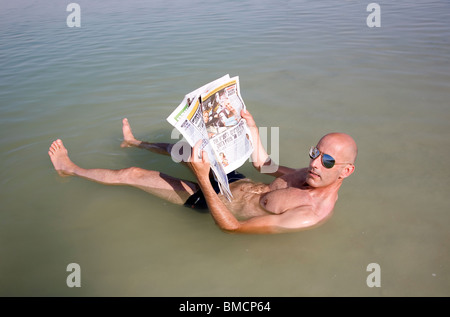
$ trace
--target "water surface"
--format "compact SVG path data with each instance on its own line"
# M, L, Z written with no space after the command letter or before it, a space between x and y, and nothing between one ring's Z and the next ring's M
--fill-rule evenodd
M450 3L446 1L381 1L381 28L369 28L366 24L368 1L180 1L77 1L81 8L81 28L69 28L66 24L68 1L0 1L0 161L0 294L10 296L445 296L450 296L449 212L450 140L450 64ZM360 146L356 172L344 182L333 217L321 227L298 233L272 236L228 235L218 230L210 216L172 205L133 188L105 186L74 178L58 178L46 153L53 139L62 138L74 162L84 167L118 169L137 166L192 180L192 173L167 158L137 149L121 149L121 119L127 116L137 137L150 141L171 142L171 127L165 120L186 93L227 73L240 76L243 99L261 127L280 127L280 160L283 165L300 167L308 165L307 150L326 132L339 131L350 133ZM82 270L82 288L66 287L67 264L78 263ZM381 288L369 288L366 283L368 264L377 262L381 268ZM257 181L271 181L270 177L258 174L248 163L239 170Z

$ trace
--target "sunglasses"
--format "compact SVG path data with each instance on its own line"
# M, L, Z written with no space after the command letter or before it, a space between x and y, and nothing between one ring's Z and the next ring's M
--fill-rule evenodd
M334 158L331 156L327 154L321 153L319 149L317 149L317 147L312 146L309 151L309 155L311 159L316 159L317 157L322 156L321 161L322 164L325 168L330 169L335 165L340 165L349 164L353 164L351 163L336 163Z

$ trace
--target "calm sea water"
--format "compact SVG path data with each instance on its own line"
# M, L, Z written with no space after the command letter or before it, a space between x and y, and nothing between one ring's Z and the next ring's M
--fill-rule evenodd
M77 1L81 8L81 28L69 28L66 23L68 1L0 1L0 296L450 296L450 202L449 198L450 154L450 1L381 1L381 28L369 28L366 23L368 1L215 1ZM136 137L150 141L170 141L171 127L165 119L186 93L227 73L240 76L243 99L261 127L280 127L280 164L299 168L308 164L307 150L326 132L343 131L353 135L360 147L356 172L344 182L333 217L319 228L298 233L272 236L228 235L218 230L210 216L172 205L133 188L105 186L75 178L61 178L54 172L46 151L55 138L62 138L73 161L84 167L118 169L133 166L157 170L186 179L193 179L191 173L168 158L137 149L121 149L121 118L128 117ZM69 288L66 283L68 263L78 263L81 268L81 288ZM378 263L381 269L381 287L367 287L369 263ZM257 181L270 181L270 177L258 174L248 163L239 170Z

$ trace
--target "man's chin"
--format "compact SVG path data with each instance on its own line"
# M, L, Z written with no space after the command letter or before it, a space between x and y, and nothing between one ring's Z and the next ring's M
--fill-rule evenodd
M311 187L318 187L319 184L316 181L313 177L309 176L306 179L306 183Z

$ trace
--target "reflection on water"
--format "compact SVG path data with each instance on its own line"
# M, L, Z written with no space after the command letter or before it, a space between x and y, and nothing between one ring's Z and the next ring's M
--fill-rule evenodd
M2 4L0 15L0 88L1 170L0 249L1 295L130 296L450 296L448 211L449 135L449 6L448 1L381 1L381 28L367 28L367 1L245 1L226 3L219 1L131 1L100 4L80 0L82 28L66 27L66 4L55 1L18 1ZM170 141L171 128L165 119L188 91L227 73L240 76L243 99L260 126L280 128L280 163L298 168L308 163L308 149L325 133L338 130L352 134L360 147L356 171L343 185L333 218L319 228L301 233L273 236L228 235L219 231L210 217L168 204L137 189L104 186L79 179L57 177L46 152L53 139L63 138L72 159L81 166L117 169L134 166L158 170L182 178L193 179L189 171L165 157L135 149L121 149L121 119L127 116L137 137L151 141ZM82 288L73 289L66 286L67 264L78 263L82 270ZM381 270L381 288L369 288L366 283L368 264L379 263ZM240 171L258 181L270 181L270 177L257 174L248 163Z

